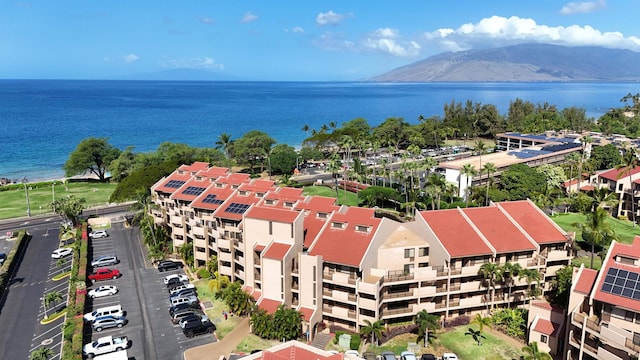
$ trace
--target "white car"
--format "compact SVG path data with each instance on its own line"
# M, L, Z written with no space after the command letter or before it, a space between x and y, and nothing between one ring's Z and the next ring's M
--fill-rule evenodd
M63 258L72 254L73 253L73 249L71 248L59 248L53 251L51 257L54 259L58 259Z
M96 230L98 231L93 231L89 233L89 237L92 239L100 238L104 238L108 237L108 232L107 234L106 230Z
M176 278L181 282L186 282L188 281L188 277L184 274L173 274L166 276L164 279L164 283L165 285L169 283L169 282L172 278Z
M89 298L95 298L113 295L115 295L118 291L117 287L113 285L104 285L92 290L91 289L88 293Z
M452 353L444 353L442 359L445 360L458 360L458 358L456 354Z

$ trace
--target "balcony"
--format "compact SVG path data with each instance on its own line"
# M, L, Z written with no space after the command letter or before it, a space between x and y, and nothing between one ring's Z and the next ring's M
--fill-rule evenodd
M383 294L383 298L386 299L393 299L405 297L413 297L414 295L413 291L409 290L411 291L397 292L391 293L387 293Z
M436 309L441 309L446 307L446 303L444 302L440 302L442 303L436 303L435 306Z
M449 291L459 291L461 289L461 285L459 284L451 284L450 287Z
M232 257L231 253L223 252L219 252L218 257L219 260L221 261L232 262Z
M254 265L259 267L261 266L261 262L259 257L255 255L253 263Z
M299 288L299 286L298 282L292 282L291 287L291 289L296 290L300 289Z
M394 271L389 271L385 277L384 279L386 283L387 282L401 281L412 280L414 279L414 274L398 270Z
M217 242L218 242L218 248L222 248L230 250L231 248L231 242L229 239L223 238L219 238Z
M630 349L636 353L640 352L640 344L636 344L632 339L627 338L625 341L625 346L629 349Z
M353 273L344 273L336 272L328 271L330 272L325 271L323 274L323 279L327 280L341 284L346 284L355 285L357 281L357 275Z
M460 306L460 300L458 299L456 300L450 300L449 303L449 307L455 307Z
M197 247L206 248L207 246L207 241L205 239L201 239L195 238L194 241L194 245Z
M381 315L384 316L388 316L402 314L408 314L412 312L412 308L410 307L406 307L408 308L387 309L383 310Z

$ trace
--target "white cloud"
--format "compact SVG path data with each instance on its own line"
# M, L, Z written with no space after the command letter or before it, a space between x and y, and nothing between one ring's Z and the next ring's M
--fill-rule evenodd
M198 57L196 58L177 59L169 58L165 58L163 61L162 66L166 67L175 68L201 69L208 70L224 70L224 64L216 63L214 59L209 57Z
M564 5L561 10L560 9L561 14L568 15L579 13L590 13L602 9L606 7L606 2L603 0L598 1L578 2L570 2Z
M258 19L258 16L250 12L248 12L243 16L242 23L249 23L254 21Z
M295 27L290 30L295 33L304 33L304 29L302 27L298 26Z
M123 55L123 59L124 63L131 63L135 62L139 60L139 57L136 55L132 53L124 56Z
M395 56L408 57L417 56L420 52L421 47L416 41L403 40L400 38L398 29L386 28L380 28L366 36L361 43L362 48L366 50L373 50L389 54Z
M347 16L348 15L335 13L331 10L325 13L321 13L317 15L316 20L317 25L321 26L330 25L337 25L343 21Z
M201 23L209 25L214 23L215 22L214 19L207 17L201 17L197 19L201 22Z
M634 36L626 37L620 32L602 32L587 25L583 26L577 25L552 27L538 24L532 19L513 16L509 18L494 16L489 18L485 18L474 24L470 23L464 24L456 29L443 28L424 34L423 39L428 43L429 48L438 47L442 50L456 51L495 46L504 46L519 43L531 42L542 43L550 43L569 46L602 46L612 48L620 48L634 50L640 50L640 38Z

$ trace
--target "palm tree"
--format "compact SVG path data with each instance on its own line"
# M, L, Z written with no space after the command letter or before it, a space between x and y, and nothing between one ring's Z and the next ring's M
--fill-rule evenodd
M481 344L481 340L486 338L482 333L482 331L478 330L476 330L470 327L465 334L465 335L469 335L473 337L474 340L477 344L479 347Z
M427 179L427 185L425 189L430 195L432 199L432 210L440 209L440 202L441 196L446 186L446 181L444 175L436 173L431 173Z
M484 317L480 314L476 314L476 315L470 323L472 325L477 325L481 334L484 330L484 326L485 327L492 329L491 322L491 317L488 316Z
M337 179L338 173L340 169L341 163L341 161L337 153L334 152L330 158L329 161L327 169L332 175L332 177L334 180L334 184L336 192L336 201L339 201L338 190L338 183Z
M548 353L543 352L538 348L538 343L534 341L527 346L523 347L522 350L525 354L523 357L524 360L553 360L552 356Z
M435 337L435 332L440 326L439 321L441 316L430 314L425 310L420 310L416 315L414 319L414 323L418 326L418 341L423 338L424 342L424 347L428 347L427 346L431 338Z
M382 320L379 320L373 323L366 319L364 320L365 326L360 327L360 335L364 337L370 336L370 340L372 345L377 344L377 339L381 338L384 331L384 326Z
M487 146L485 142L481 140L477 140L479 141L476 141L475 146L473 150L478 153L479 157L479 169L482 169L482 154L484 154L486 152L487 148Z
M581 139L582 149L582 150L578 165L578 173L576 191L577 194L580 190L580 185L582 178L582 168L585 161L585 157L586 151L588 144L592 142L592 138L588 136L586 136Z
M499 266L495 263L491 262L487 262L482 264L479 270L479 274L486 280L487 284L487 292L488 300L491 304L491 308L493 308L493 298L494 292L490 291L494 288L495 284L496 277L499 276ZM489 313L489 306L487 306L487 313Z
M472 164L464 164L461 170L461 175L465 176L467 181L466 188L465 192L466 192L465 196L466 200L466 207L468 207L470 194L470 181L477 173L476 169L475 168ZM461 183L462 176L460 176L459 181ZM459 188L461 188L460 185Z
M218 294L221 290L225 288L231 284L229 277L225 275L221 275L216 271L214 274L213 278L208 282L208 286L209 290L213 292L215 294L213 295Z
M577 152L573 152L569 154L568 154L566 158L566 161L570 168L570 180L573 180L574 178L573 170L575 165L580 163L580 156ZM576 180L576 191L577 193L579 186L579 184Z
M628 177L630 185L630 196L633 228L636 226L636 211L634 191L634 183L632 179L633 170L640 164L638 157L637 150L634 148L628 147L625 151L622 164L616 166L616 169L620 169L624 170L620 172L619 177L621 177L626 174Z
M619 203L619 199L617 194L611 191L605 187L595 188L590 196L593 200L592 209L593 210L597 207L609 207L617 205Z
M57 291L53 291L48 293L47 293L44 298L44 302L45 318L48 318L47 312L47 308L48 308L50 304L55 303L61 300L62 300L62 295Z
M513 283L513 279L518 276L519 276L523 269L519 263L513 263L507 262L502 266L501 273L501 277L503 281L507 283L508 289L508 307L510 307L511 297L511 291Z
M226 158L228 159L231 146L233 142L232 137L231 135L226 133L227 132L224 132L219 135L218 139L215 143L215 148L218 149L223 149Z
M486 204L484 205L488 206L489 204L489 194L488 196L490 182L491 178L491 174L492 174L497 171L497 167L494 164L489 162L490 163L486 163L483 169L486 174L487 172L487 176L486 197Z
M539 271L536 269L528 269L524 268L520 273L519 276L519 280L523 278L525 278L527 283L527 295L530 297L534 296L535 294L531 286L533 282L537 282L536 283L539 288L540 284L541 278Z
M47 360L53 357L54 353L51 349L47 347L42 346L31 352L30 359L31 360Z
M615 232L606 221L609 216L605 209L598 206L586 215L584 223L574 223L572 225L582 230L582 235L584 240L590 241L591 245L591 257L590 268L593 269L594 263L595 245L597 244L602 247L603 251L606 245L616 238Z

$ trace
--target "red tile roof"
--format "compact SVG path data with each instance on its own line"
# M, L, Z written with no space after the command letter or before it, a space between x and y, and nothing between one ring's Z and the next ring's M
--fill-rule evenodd
M631 174L631 176L632 176L640 172L640 167L635 167L637 168L633 168L629 171L627 170L628 168L615 169L611 169L602 173L599 174L599 177L614 181L617 181L622 178L627 177Z
M240 185L239 189L245 191L250 191L256 193L265 193L270 190L275 190L275 182L271 180L259 179L253 179L252 181L244 183Z
M468 208L462 210L489 242L498 253L502 253L531 250L537 250L536 245L503 213L497 207L480 207L478 208Z
M495 205L502 209L520 225L528 235L532 238L539 244L566 242L565 232L562 230L531 202L527 200L522 201L500 202Z
M195 177L191 177L188 181L175 192L171 195L171 199L186 201L190 202L197 198L200 194L190 194L184 192L190 190L190 188L202 188L203 193L208 187L212 185L209 179L201 177L199 179Z
M268 247L266 251L263 255L263 258L267 258L277 260L283 260L285 256L290 249L292 245L282 243L272 242Z
M546 319L540 318L539 317L534 327L534 331L551 336L556 336L558 331L562 325L554 323Z
M265 206L255 206L246 212L246 217L249 218L279 222L286 223L293 223L298 216L300 216L299 212L293 210L277 208L273 208Z
M640 260L640 237L636 236L633 243L629 245L615 242L612 243L608 254L598 276L597 282L593 290L595 293L593 296L596 300L617 306L637 312L640 312L640 301L606 292L602 292L602 286L605 280L607 273L611 267L637 273L640 272L637 266L634 266L616 262L615 260L618 255L622 255L631 256Z
M334 213L330 220L330 224L339 223L344 224L344 228L337 228L331 225L324 227L318 238L309 249L309 254L313 256L321 255L326 262L359 267L363 257L371 242L373 235L376 231L380 223L381 219L375 218L375 214L374 209L353 207L347 207L342 212ZM356 230L356 226L366 226L370 231L362 231Z
M244 183L246 183L250 181L250 174L240 173L230 173L226 176L218 178L217 182L223 184L236 185L238 186Z
M265 246L263 245L257 244L254 246L254 250L256 251L263 252L261 251L265 249Z
M223 202L233 194L234 190L229 187L219 188L211 186L204 192L193 201L191 202L191 206L194 208L209 210L215 210L219 208L223 204L218 204L210 202L206 203L202 201L209 195L214 196L216 200L222 200Z
M282 305L282 302L276 300L264 298L258 303L258 306L266 311L270 314L273 314L278 308L278 306Z
M160 180L161 185L155 188L153 191L166 193L171 194L177 191L179 188L165 186L171 181L181 181L186 182L191 179L191 173L187 172L180 173L176 170L166 178L164 180Z
M315 311L315 309L304 307L302 306L298 308L298 311L300 311L302 315L303 320L309 322Z
M574 290L583 294L590 294L596 279L597 275L597 271L592 269L583 268L579 275L578 280L577 278L575 286Z
M183 171L196 174L195 173L199 171L205 170L209 168L209 163L205 162L195 162L189 165L184 164L178 167L177 171Z
M241 196L236 193L229 198L212 214L216 217L233 220L242 220L244 213L232 212L227 211L232 204L242 204L250 206L245 212L249 211L251 206L258 201L258 199L254 196Z
M435 235L437 239L443 246L452 258L493 254L493 250L487 245L463 215L462 211L455 209L450 209L446 210L422 211L418 213L424 220Z
M295 208L297 209L329 213L337 210L340 208L336 204L336 199L334 198L319 196L312 196L307 198L303 201L296 204Z
M265 360L343 360L345 356L341 353L337 354L333 354L323 350L315 348L310 345L295 341L293 341L286 343L277 345L271 348L255 354L244 357L248 359Z
M199 171L198 174L200 176L207 177L211 179L215 179L221 176L226 176L229 172L227 168L219 167L211 167L207 169Z
M335 206L335 198L331 198L319 196L311 196L313 197L308 197L295 205L295 209L303 211L305 213L304 226L304 242L303 247L306 249L310 248L322 228L326 223L331 213L339 210L339 206ZM320 213L327 214L326 218L321 218L317 215Z

